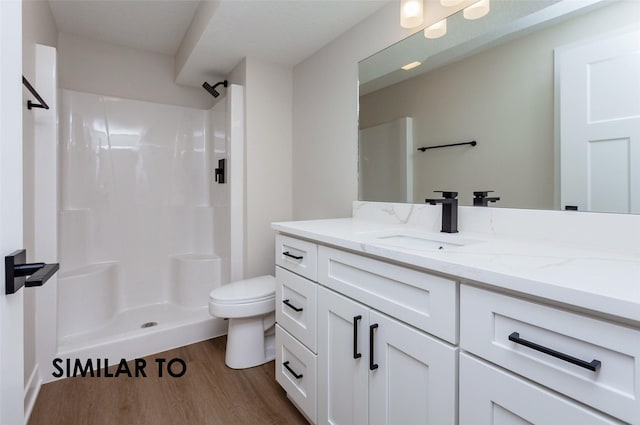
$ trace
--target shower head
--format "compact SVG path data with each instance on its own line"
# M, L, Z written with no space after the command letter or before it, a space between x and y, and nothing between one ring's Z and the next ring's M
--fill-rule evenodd
M216 90L216 86L222 85L226 88L228 85L227 79L223 81L219 82L212 86L207 82L205 81L202 86L213 96L216 98L221 94Z

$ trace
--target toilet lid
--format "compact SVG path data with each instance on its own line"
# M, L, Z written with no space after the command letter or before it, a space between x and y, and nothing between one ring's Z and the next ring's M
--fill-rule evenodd
M223 285L210 292L210 299L215 302L228 304L256 302L275 297L276 281L273 276L267 275L254 278L238 281Z

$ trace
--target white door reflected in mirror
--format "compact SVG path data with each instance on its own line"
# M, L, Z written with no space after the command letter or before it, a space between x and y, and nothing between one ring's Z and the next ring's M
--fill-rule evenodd
M603 36L580 44L556 49L556 91L559 95L559 116L561 163L561 204L564 208L571 206L583 211L622 213L640 213L640 30Z

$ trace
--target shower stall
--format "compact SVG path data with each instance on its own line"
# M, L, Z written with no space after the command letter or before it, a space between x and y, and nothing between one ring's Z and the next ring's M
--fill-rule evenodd
M209 292L219 286L242 277L243 241L243 146L244 142L243 87L231 84L212 110L205 110L103 96L68 90L60 90L59 138L59 247L60 267L57 303L57 357L80 358L131 358L150 354L227 333L225 320L209 316L207 305Z

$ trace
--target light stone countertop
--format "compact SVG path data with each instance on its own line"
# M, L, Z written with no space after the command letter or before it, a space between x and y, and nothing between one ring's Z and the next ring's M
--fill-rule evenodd
M462 232L452 235L428 231L413 226L389 224L352 218L272 223L272 228L282 233L349 250L476 282L519 293L589 310L597 314L631 321L635 325L640 325L640 258L637 254L585 248L567 243L501 236L487 233ZM449 247L443 244L443 249L422 246L421 239L438 239L444 242L473 242L463 246ZM399 239L387 236L402 235Z

